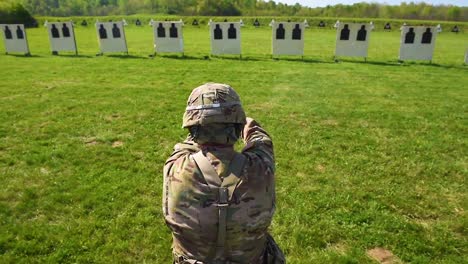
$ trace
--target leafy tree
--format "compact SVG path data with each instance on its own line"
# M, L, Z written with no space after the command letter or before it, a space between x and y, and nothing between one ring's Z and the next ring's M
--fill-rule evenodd
M351 5L339 5L315 8L305 7L298 4L291 5L263 0L0 0L9 2L22 3L25 8L35 15L70 16L81 15L106 15L147 13L189 15L224 16L309 16L332 17L347 17L351 18L370 17L401 19L424 19L468 21L468 7L460 7L448 5L440 5L434 6L426 3L404 2L398 6L373 3L359 3Z
M19 3L12 1L4 1L0 3L0 24L9 23L20 24L24 24L28 27L37 27L37 22L25 8Z
M447 12L447 19L450 20L459 20L460 18L461 13L461 9L459 7L453 6L449 8Z

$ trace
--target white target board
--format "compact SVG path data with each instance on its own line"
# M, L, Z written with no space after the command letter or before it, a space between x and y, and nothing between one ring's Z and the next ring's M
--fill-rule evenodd
M74 27L72 22L47 22L46 25L48 32L51 49L52 52L67 51L77 52L77 48L74 31Z
M181 21L167 22L169 21L152 21L153 30L154 34L154 47L156 52L159 53L171 52L176 53L184 53L183 32L182 28L184 23Z
M304 22L277 22L273 21L269 24L272 28L272 55L304 55L304 32L306 26Z
M124 22L120 21L115 22L96 22L96 30L98 38L101 53L114 52L128 52L124 28Z
M467 64L468 66L468 48L465 54L465 64Z
M209 25L210 27L211 49L211 54L216 55L226 54L241 55L241 22L214 22L210 21Z
M4 39L6 53L16 52L21 53L28 54L30 53L28 44L27 37L24 25L20 24L0 24L0 28L2 31Z
M401 35L399 57L400 60L432 60L433 55L435 46L436 37L438 33L436 27L424 26L403 26L401 29Z
M351 23L339 22L336 24L337 32L336 37L336 41L335 56L362 57L367 58L368 54L368 50L370 37L373 26L371 23Z

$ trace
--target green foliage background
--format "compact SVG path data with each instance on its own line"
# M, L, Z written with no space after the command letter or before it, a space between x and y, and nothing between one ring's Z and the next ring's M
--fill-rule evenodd
M116 15L125 15L141 13L152 14L165 14L215 16L297 16L320 17L347 17L360 18L364 17L375 18L410 19L437 20L468 21L468 7L444 5L433 6L429 4L409 2L396 6L372 3L360 3L352 5L338 5L319 8L308 8L298 4L290 5L270 1L252 0L118 0L14 0L22 4L34 15L68 16L87 15L91 16Z
M28 27L36 26L37 24L36 20L32 17L28 11L20 4L13 1L0 1L0 24L16 24L16 23L20 24L24 24Z

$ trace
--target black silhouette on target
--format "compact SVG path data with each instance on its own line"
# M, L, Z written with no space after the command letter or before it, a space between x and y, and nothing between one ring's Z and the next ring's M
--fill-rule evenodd
M229 28L228 31L228 39L236 39L237 37L237 33L236 28L235 28L233 23L231 23Z
M12 33L8 26L5 26L4 32L5 34L5 38L8 39L12 39Z
M362 25L360 30L358 31L357 38L356 40L359 41L366 41L366 38L367 32L365 28L365 25Z
M171 24L170 33L170 38L178 38L178 30L176 26L175 27L175 23L173 23Z
M426 30L423 34L421 43L424 44L430 44L432 40L432 35L431 28L426 28Z
M166 36L165 28L164 28L162 23L159 23L157 30L157 36L160 38L165 38Z
M17 39L24 39L24 33L20 26L17 26L16 35L17 35Z
M300 25L298 24L296 24L294 29L293 30L292 35L292 39L295 40L300 40L301 38L301 32Z
M214 39L217 40L223 39L222 32L222 31L219 24L217 24L215 25L214 34Z
M107 39L107 33L106 29L105 29L103 24L101 24L99 30L99 35L100 39Z
M60 38L59 32L58 29L57 29L55 24L52 24L51 32L52 38Z
M276 39L285 39L285 31L284 27L282 23L280 23L276 31Z
M410 27L408 32L407 32L405 36L405 40L404 43L406 44L410 44L414 43L415 36L414 29L413 27Z
M64 38L67 38L71 36L70 34L70 30L65 23L63 23L62 30L62 34Z
M120 29L118 28L116 23L113 24L112 32L113 38L121 38L121 36Z
M343 29L341 31L340 36L340 40L349 40L350 31L349 28L348 24L345 24Z

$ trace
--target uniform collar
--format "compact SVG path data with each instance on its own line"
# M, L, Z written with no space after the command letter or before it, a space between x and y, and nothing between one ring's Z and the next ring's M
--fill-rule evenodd
M204 143L199 145L200 148L205 150L206 149L210 149L214 148L219 149L219 148L228 149L233 149L234 146L230 144L226 144L212 143Z

